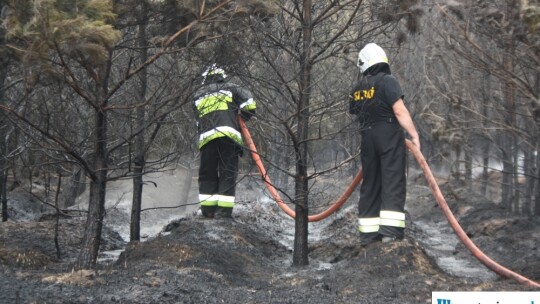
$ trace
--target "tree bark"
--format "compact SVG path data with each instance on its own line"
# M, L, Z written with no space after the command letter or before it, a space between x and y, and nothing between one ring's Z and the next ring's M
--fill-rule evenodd
M112 50L109 53L109 59L103 66L99 68L100 81L97 85L96 92L97 99L94 117L94 148L92 168L92 178L90 186L90 190L87 219L80 253L75 266L78 269L88 269L95 268L97 261L101 239L102 230L105 213L106 190L108 174L108 151L107 147L108 139L108 125L106 109L108 105L108 85L111 66Z
M85 174L84 176L83 171L80 167L76 167L72 170L72 174L67 184L65 192L63 191L64 195L62 195L62 202L61 207L64 208L70 207L74 205L77 197L84 191L85 187Z
M535 146L534 150L535 152L534 179L533 192L535 197L534 202L533 214L539 216L540 216L540 132L537 130L540 130L540 72L536 74L536 80L535 87L537 99L533 104L533 120L536 124L536 135Z
M523 168L525 175L526 181L524 186L525 188L523 197L522 208L522 213L528 215L533 214L531 209L534 190L535 181L534 176L534 164L535 162L533 150L529 147L524 147L524 168Z
M473 186L472 182L473 178L473 172L472 167L473 159L471 149L467 147L465 151L464 151L465 171L465 184L470 186L471 187ZM466 144L469 145L469 143Z
M147 70L143 69L138 73L139 81L139 85L137 89L138 104L142 104L136 110L135 130L140 133L136 134L134 150L135 152L133 172L134 173L133 182L133 192L130 231L130 241L140 241L140 223L142 203L143 183L143 176L145 168L146 158L146 153L144 135L145 133L143 129L146 123L145 114L146 110L143 104L146 98L147 84ZM144 63L148 58L146 35L147 17L147 8L146 1L142 1L139 7L138 18L138 25L137 42L139 50L139 62Z
M293 261L293 266L301 266L309 264L308 253L308 217L309 213L308 202L308 178L307 174L308 138L309 120L310 114L309 110L311 85L311 64L310 60L311 56L312 30L312 0L303 0L303 18L302 22L303 30L303 51L301 55L301 72L300 95L298 106L298 120L297 139L298 143L296 159L295 198L295 210L296 214L295 223L295 235Z
M534 208L534 215L540 216L540 134L539 134L535 137L537 137L536 144L536 164L535 181L534 191L535 195Z
M453 179L460 184L461 184L461 174L462 176L461 167L461 149L460 145L455 144L457 145L454 145L455 160L452 165L451 167L451 171Z
M482 173L482 179L481 192L485 197L487 194L487 190L489 170L490 153L490 149L489 134L485 134L485 138L483 140L481 145L482 157L482 166L483 164ZM482 86L482 95L485 100L492 100L491 91L492 91L491 84L491 76L487 71L484 75L484 78ZM489 126L488 113L488 108L485 102L481 103L482 115L482 126ZM487 130L483 132L488 132Z
M105 211L106 190L108 169L107 158L107 123L106 112L99 110L95 114L95 143L93 168L95 173L90 185L90 193L87 219L80 253L76 264L76 268L81 269L87 269L94 268L96 264L101 240L101 236Z
M6 132L7 126L6 120L2 109L0 109L0 149L0 200L1 206L2 222L8 221L7 198L7 177L8 173L7 150L7 142L6 138L7 136ZM0 72L0 102L4 101L3 95L4 93L2 88L3 86L3 82L5 75L3 68Z
M6 161L0 161L0 194L0 198L1 204L2 222L4 222L8 220L7 197L7 168L5 168L5 165ZM1 157L3 160L5 157L3 154Z
M3 109L0 109L0 197L2 220L4 222L8 220L7 203L7 139L7 120L5 117L6 114ZM4 27L0 27L0 64L0 103L4 103L5 98L4 83L7 76L8 58L6 55L6 49L5 31ZM3 11L4 5L0 6L0 11ZM5 20L0 20L2 22Z
M59 196L61 191L61 187L62 175L58 173L57 182L57 186L56 188L54 204L55 208L55 223L54 236L54 240L57 258L60 260L61 258L61 251L59 243L59 225L60 215L59 200Z
M507 129L502 131L502 140L501 144L503 169L501 201L503 205L514 212L514 192L515 188L514 179L515 163L514 165L515 140L511 129L515 124L515 108L516 110L514 88L510 80L503 81L504 111L504 121ZM514 39L510 34L505 34L503 45L503 66L505 71L509 72L513 71ZM508 1L506 11L508 17L513 16L512 12L515 5L515 1Z

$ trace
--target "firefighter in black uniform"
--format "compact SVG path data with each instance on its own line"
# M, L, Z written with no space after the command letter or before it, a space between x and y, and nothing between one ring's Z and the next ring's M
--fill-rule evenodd
M354 84L350 98L350 113L358 115L361 133L361 160L364 176L361 188L359 206L359 232L362 246L375 241L387 241L404 239L405 220L406 178L405 174L406 156L405 136L403 129L407 132L414 144L420 149L419 137L409 112L406 107L403 100L404 95L397 80L391 73L386 54L382 48L373 43L369 43L359 52L358 65L363 77Z
M241 115L244 120L249 120L256 110L256 104L250 91L235 84L226 82L226 72L214 64L203 73L203 85L195 94L193 101L197 116L199 135L198 145L201 153L200 157L199 180L199 203L203 217L208 218L221 217L230 218L235 204L235 192L238 167L238 158L241 153L243 143L236 116Z

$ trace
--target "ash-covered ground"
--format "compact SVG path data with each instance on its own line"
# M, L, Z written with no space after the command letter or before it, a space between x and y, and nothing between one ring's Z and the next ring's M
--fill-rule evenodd
M55 220L20 190L10 192L10 211L14 219L0 224L0 303L313 303L395 303L408 304L431 303L431 291L539 291L513 280L498 276L478 262L454 235L424 180L410 176L409 181L407 207L408 214L405 240L392 243L379 243L362 248L357 240L356 196L334 215L320 222L310 224L309 254L310 264L304 267L292 267L292 250L294 222L269 199L265 199L259 182L240 181L238 192L240 198L232 220L222 219L209 220L200 218L192 208L162 210L159 217L167 217L161 232L147 236L142 242L128 243L124 240L128 216L112 207L107 215L100 262L96 270L72 271L72 264L77 255L84 221L83 217L60 218L59 236L60 259L54 241ZM441 182L441 188L452 210L467 233L480 249L494 260L532 280L540 282L540 218L514 215L464 187ZM325 190L317 197L334 196L334 192ZM155 215L142 223L157 222Z

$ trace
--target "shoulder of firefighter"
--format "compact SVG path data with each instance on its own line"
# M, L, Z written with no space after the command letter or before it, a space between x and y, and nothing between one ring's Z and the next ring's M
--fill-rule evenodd
M368 76L361 80L355 83L352 90L349 96L349 113L354 114L361 114L364 103L368 102L377 97L377 93L382 89L383 84L386 80L391 78L396 79L391 75L380 73L374 76Z
M198 118L200 118L216 111L224 111L239 110L244 119L249 119L255 112L256 108L256 104L250 91L233 83L215 83L206 85L197 91L193 100L193 105L196 109Z
M349 113L354 114L360 114L362 107L363 103L370 100L374 98L375 94L376 87L375 83L358 82L354 86L349 96Z
M201 148L207 143L217 138L225 136L230 138L241 146L243 143L237 120L238 115L242 115L243 119L249 119L254 113L257 105L253 99L250 91L232 83L223 82L225 83L213 83L205 85L198 90L193 99L193 106L196 112L199 132L199 148Z
M240 104L239 106L240 112L241 117L245 120L247 121L251 119L251 118L255 113L256 107L256 103L250 91L244 88L240 87L238 87L238 96Z

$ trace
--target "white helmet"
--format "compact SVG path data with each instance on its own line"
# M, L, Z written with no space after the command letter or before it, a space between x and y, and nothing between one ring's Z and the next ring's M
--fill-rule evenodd
M388 59L385 52L381 47L374 43L369 43L359 52L358 57L357 65L362 73L363 73L369 68L374 65L378 63L388 63Z
M218 75L219 75L223 77L224 78L228 77L227 76L224 70L215 64L214 64L211 66L202 74L204 80L207 76Z

